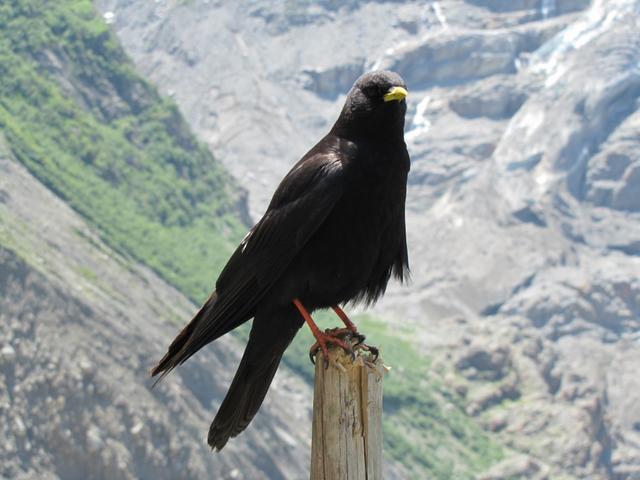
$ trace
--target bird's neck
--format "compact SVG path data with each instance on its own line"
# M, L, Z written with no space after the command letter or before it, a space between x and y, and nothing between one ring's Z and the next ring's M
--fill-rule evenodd
M380 121L366 121L362 119L342 118L342 115L331 129L331 133L345 139L355 141L361 139L365 139L375 142L391 143L404 140L404 117L400 117L396 119L388 119L384 122Z

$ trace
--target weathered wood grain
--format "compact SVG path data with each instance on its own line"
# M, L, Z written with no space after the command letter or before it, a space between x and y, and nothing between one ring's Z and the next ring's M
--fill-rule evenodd
M384 367L380 357L372 364L370 354L360 351L354 360L340 348L330 349L329 367L325 369L320 353L316 358L314 405L312 437L311 480L382 480L382 408Z

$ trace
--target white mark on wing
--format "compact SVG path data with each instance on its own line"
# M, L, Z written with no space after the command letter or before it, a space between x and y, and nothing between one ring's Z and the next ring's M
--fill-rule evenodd
M241 244L241 253L244 253L248 244L249 239L253 231L251 229L245 236L242 240L240 246Z

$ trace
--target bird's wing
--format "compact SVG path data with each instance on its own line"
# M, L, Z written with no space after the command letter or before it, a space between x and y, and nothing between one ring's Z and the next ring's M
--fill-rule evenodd
M280 184L265 215L251 230L234 253L218 278L215 291L192 320L171 344L169 350L152 373L165 375L172 369L184 362L205 345L235 328L255 315L255 306L265 294L328 216L341 196L344 188L341 153L319 153L306 155L289 173Z
M282 273L327 217L342 194L344 189L343 162L342 155L335 151L319 153L306 157L297 164L282 181L275 193L267 211L261 220L253 227L232 256L219 277L215 287L220 295L233 295L239 289L244 289L247 281L255 281L253 296L262 296L264 292Z
M152 373L166 375L169 371L185 361L205 345L235 328L255 315L256 305L328 216L341 196L344 188L342 165L343 156L335 152L312 152L293 168L280 184L265 215L251 230L234 253L218 278L215 291L192 320L171 344L169 350Z

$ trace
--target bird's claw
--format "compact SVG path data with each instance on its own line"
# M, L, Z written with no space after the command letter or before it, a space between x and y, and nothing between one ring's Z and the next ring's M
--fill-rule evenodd
M374 363L376 362L379 356L379 349L376 347L360 342L358 346L359 348L368 352L373 356L373 360L370 362Z
M365 335L361 334L354 328L347 328L335 328L326 330L325 332L330 335L342 338L349 338L352 342L354 348L362 344L366 338Z
M319 334L316 338L314 345L310 348L309 355L311 362L315 365L315 355L321 350L322 352L324 367L327 368L329 363L329 359L328 344L332 344L340 347L346 352L350 354L352 360L355 360L355 353L352 345L348 342L341 338L348 334L354 337L357 341L356 345L361 344L364 340L364 336L359 334L353 335L353 332L349 329L331 329Z
M352 336L355 340L355 345L353 346L357 346L364 345L364 342L366 339L365 335L361 334L357 332L353 332Z

